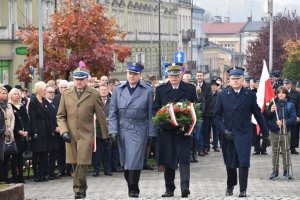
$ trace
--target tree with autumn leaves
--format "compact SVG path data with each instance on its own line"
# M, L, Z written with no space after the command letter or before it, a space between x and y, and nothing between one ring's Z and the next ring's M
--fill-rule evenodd
M284 77L286 77L290 78L295 81L300 81L300 39L296 40L288 40L284 45L285 50L288 52L288 57L284 67L283 73L284 71Z
M300 18L296 12L285 11L274 16L274 23L273 46L273 70L283 70L284 67L289 55L285 45L288 40L295 40L299 37L300 33ZM263 27L256 40L250 42L248 48L246 56L246 68L249 75L254 76L260 76L262 71L263 61L265 59L268 64L269 60L269 31L270 27L268 22L267 26Z
M70 0L61 6L59 11L51 16L52 20L50 24L51 29L43 32L44 52L44 74L45 80L60 78L68 79L71 72L78 67L79 61L84 61L93 76L99 77L103 75L107 75L114 70L114 62L113 58L115 55L119 62L124 62L126 58L131 55L129 46L125 45L117 44L115 40L124 40L126 34L121 32L114 19L106 17L104 13L104 7L94 1L88 0L74 2ZM25 63L16 71L19 81L31 81L31 72L30 65L38 70L38 65L39 61L38 56L38 32L35 26L30 25L20 31L18 35L23 39L23 43L28 46Z

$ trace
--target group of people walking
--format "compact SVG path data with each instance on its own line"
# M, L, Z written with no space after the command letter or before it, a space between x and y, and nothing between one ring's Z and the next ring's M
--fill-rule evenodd
M5 156L1 165L4 169L2 178L7 178L8 164L12 164L13 178L23 183L23 153L29 144L33 153L32 162L34 174L34 181L38 182L57 177L54 172L56 163L59 167L60 173L65 173L66 163L74 173L73 184L75 199L85 198L88 187L86 177L88 166L92 164L94 169L93 176L98 176L100 169L100 161L103 161L104 175L111 175L112 163L112 146L117 147L118 159L116 169L121 166L128 188L128 197L138 198L140 193L139 184L141 170L147 166L147 159L149 152L149 146L155 144L155 153L158 166L163 166L165 185L165 192L161 197L173 197L175 189L175 170L179 168L181 197L188 197L190 193L190 162L198 162L197 155L203 156L209 153L211 143L215 152L219 152L221 147L227 174L227 185L225 194L229 196L233 195L233 190L239 181L239 197L246 197L251 150L255 128L252 123L252 114L259 124L261 137L267 144L270 138L272 149L272 159L273 171L269 179L279 178L279 150L283 158L283 174L285 178L292 180L290 152L290 132L298 120L300 113L296 112L300 105L296 105L289 100L289 90L285 85L275 89L276 99L268 105L263 114L257 103L255 93L245 86L244 69L240 68L233 68L228 71L229 82L226 88L222 86L222 79L212 80L210 84L205 83L203 71L197 72L196 81L193 85L189 80L182 79L182 63L171 63L167 66L168 82L158 85L148 83L142 80L143 65L132 62L128 63L126 82L117 84L117 80L113 80L113 89L109 87L108 78L95 90L89 80L90 74L85 64L81 62L80 66L73 73L73 85L68 88L68 82L62 80L59 86L59 94L55 95L56 89L43 82L38 82L34 85L33 94L29 99L27 105L22 103L22 95L19 90L15 88L10 91L7 102L7 90L1 86L0 95L1 119L5 119L5 123L0 124L0 132L4 135L1 139L12 137L17 142L18 154ZM158 110L169 103L184 102L200 102L201 117L197 122L192 135L186 136L188 126L179 131L178 127L163 123L154 126L152 118ZM294 148L292 153L298 152Z

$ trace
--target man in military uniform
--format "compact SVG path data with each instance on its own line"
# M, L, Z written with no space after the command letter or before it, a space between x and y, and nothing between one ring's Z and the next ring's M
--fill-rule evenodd
M281 71L279 70L274 70L274 71L270 73L271 83L272 81L272 86L275 92L277 90L278 88L279 87L283 85L283 81L280 79L281 73Z
M145 151L148 139L153 141L152 132L152 110L153 94L151 86L141 80L141 72L144 68L140 63L128 63L127 76L127 82L117 85L112 93L110 106L109 119L109 132L113 140L118 141L120 156L120 160L121 164L124 168L124 176L127 182L128 188L128 196L134 198L138 198L140 192L138 184L139 184L140 175L144 162Z
M62 93L57 116L57 121L60 132L66 144L66 163L72 164L75 173L73 181L73 189L75 193L75 199L80 199L86 197L87 184L86 179L86 174L88 170L88 167L91 163L92 153L94 138L94 116L95 112L100 125L103 139L108 138L108 132L106 118L101 106L101 101L99 98L99 93L94 89L87 86L88 82L89 71L85 68L79 67L73 72L74 86L66 90Z
M162 126L160 131L159 140L159 164L165 166L164 176L165 180L166 191L161 197L173 197L174 195L175 186L174 182L175 176L175 170L177 167L179 161L180 178L181 188L181 193L182 197L187 197L190 193L189 187L190 171L190 151L192 147L193 139L191 136L185 136L182 134L177 134L177 127L174 127L174 129L168 129L164 126ZM154 112L158 111L161 107L171 102L181 102L185 100L195 102L197 98L196 94L196 90L195 86L191 84L185 83L181 80L182 76L181 71L182 67L182 63L170 63L167 69L169 82L160 86L156 87L155 98L153 108Z
M237 183L237 172L236 168L239 168L239 176L240 192L239 197L246 197L247 184L248 180L248 172L250 165L251 144L253 135L253 128L251 122L251 116L253 114L260 127L264 138L268 138L268 130L259 106L257 105L256 94L242 87L244 79L243 76L243 68L234 68L229 70L230 87L220 92L218 95L217 101L214 110L214 120L222 135L222 150L225 166L226 164L227 176L227 183L226 196L232 196L234 187Z

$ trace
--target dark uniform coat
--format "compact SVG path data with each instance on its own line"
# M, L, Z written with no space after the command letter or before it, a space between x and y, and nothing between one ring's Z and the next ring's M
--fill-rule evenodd
M94 113L98 117L102 133L102 138L105 139L109 137L108 134L107 124L105 115L101 106L99 92L89 87L86 87L82 94L80 98L78 99L75 87L70 87L62 93L57 115L57 121L61 134L68 132L71 134L71 143L66 143L66 162L70 164L88 165L91 164L92 153L94 138Z
M51 124L49 112L48 102L44 97L41 104L34 94L33 96L32 94L29 104L29 108L28 109L31 125L31 132L30 130L31 139L30 144L31 142L31 148L33 152L42 152L49 151L49 141L51 133L52 126ZM37 139L34 139L34 134L37 134Z
M61 141L60 133L55 132L56 128L57 126L58 128L56 116L57 112L54 103L54 101L52 105L49 101L47 101L48 105L48 112L50 117L51 127L51 133L49 143L49 149L52 150L58 150L60 145L60 139Z
M169 130L164 129L162 126L159 137L159 164L166 166L173 169L176 169L178 164L178 157L180 157L179 161L181 165L182 164L189 164L190 162L189 157L185 158L186 157L181 157L176 153L171 153L176 151L174 145L179 145L182 152L186 153L183 155L189 155L189 152L192 146L192 137L188 136L179 135L174 132L175 131ZM170 82L161 85L156 88L156 93L154 102L153 107L154 112L156 112L163 106L171 102L181 102L187 100L193 102L197 101L196 89L194 85L181 81L177 90L179 91L174 91Z
M300 117L300 93L296 91L296 90L292 88L289 93L289 98L294 105L295 107L297 117ZM299 123L297 123L292 126L291 135L290 145L292 149L293 148L299 147Z
M214 110L214 121L221 133L224 133L225 129L226 129L232 132L234 137L233 141L229 141L224 138L224 134L222 137L222 149L224 161L226 166L230 168L245 167L250 167L250 162L251 146L253 134L253 127L251 123L251 118L252 114L253 114L260 127L263 137L268 137L268 130L262 113L260 108L257 103L256 98L256 94L242 87L238 95L236 95L231 87L222 91L218 94L217 101Z
M126 83L124 83L117 85L113 92L110 103L109 122L109 134L117 134L118 138L119 149L120 155L120 161L125 170L139 170L143 169L144 158L145 154L145 150L149 134L152 134L151 130L153 129L152 116L152 110L153 94L151 86L142 81L140 82L132 95L131 96L128 87L127 89Z

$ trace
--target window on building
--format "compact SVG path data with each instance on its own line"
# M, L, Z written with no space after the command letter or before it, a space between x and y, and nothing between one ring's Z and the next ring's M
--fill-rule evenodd
M145 62L145 53L143 52L137 52L136 55L136 60L135 58L136 62L138 62L144 64Z
M28 24L32 24L32 0L25 0L24 5L24 13L26 20L25 18L25 23Z
M9 66L10 62L7 60L0 60L0 82L5 85L8 85L9 83Z

